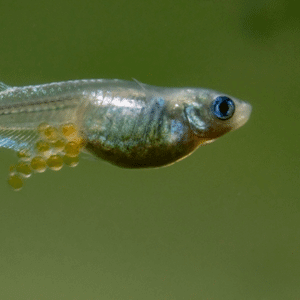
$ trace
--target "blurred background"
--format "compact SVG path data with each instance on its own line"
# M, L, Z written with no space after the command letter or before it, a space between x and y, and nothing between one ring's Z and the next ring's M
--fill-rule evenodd
M206 0L176 1L167 0L153 1L79 1L55 0L49 1L2 1L0 12L0 80L7 84L20 86L75 79L104 78L135 79L148 84L179 87L186 86L211 88L251 102L253 109L251 118L245 126L196 151L193 155L170 167L153 170L124 170L101 161L83 160L74 170L66 167L59 172L48 171L27 181L21 192L12 192L7 183L8 167L17 161L16 153L1 148L0 186L1 190L0 235L0 299L90 299L112 300L247 299L300 299L300 221L299 182L300 168L299 145L299 119L300 31L299 4L288 0L248 1L235 0L219 1Z

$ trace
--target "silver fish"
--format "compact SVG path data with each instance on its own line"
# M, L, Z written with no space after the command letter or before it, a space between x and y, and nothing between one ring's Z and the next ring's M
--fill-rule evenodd
M27 165L27 172L30 176L30 170L40 172L32 160L37 157L45 162L43 170L53 165L53 157L60 162L55 170L60 168L63 164L64 158L76 157L82 151L90 153L120 167L131 168L138 168L159 167L169 165L187 156L200 146L210 143L227 132L237 129L246 123L251 113L251 105L228 95L213 90L200 88L180 88L158 87L145 84L135 81L96 79L98 80L78 80L23 87L12 87L0 83L0 147L12 149L18 152L23 169L18 165L12 169L10 177L14 176L20 179L26 178L23 165ZM61 140L60 148L54 145Z

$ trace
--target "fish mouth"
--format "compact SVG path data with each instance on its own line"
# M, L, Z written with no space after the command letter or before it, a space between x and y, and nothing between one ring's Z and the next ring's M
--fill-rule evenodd
M242 102L237 108L235 114L236 117L235 118L233 123L232 130L238 129L239 128L245 124L249 119L252 111L252 107L249 103L245 102Z

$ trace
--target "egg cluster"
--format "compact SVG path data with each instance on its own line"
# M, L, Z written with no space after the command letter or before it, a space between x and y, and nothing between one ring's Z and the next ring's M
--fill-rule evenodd
M25 179L30 177L32 173L42 173L48 168L55 171L59 170L65 165L72 167L77 166L79 161L79 153L85 144L84 140L80 135L75 125L70 123L57 127L45 123L41 123L37 128L40 139L34 143L34 150L24 149L18 152L19 161L17 164L10 167L8 183L15 190L19 190L22 188Z

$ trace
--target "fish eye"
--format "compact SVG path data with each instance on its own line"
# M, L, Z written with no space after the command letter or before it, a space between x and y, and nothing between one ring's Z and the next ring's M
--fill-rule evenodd
M226 96L219 96L213 101L212 106L212 111L217 118L222 120L226 120L232 117L234 113L235 109L235 107L234 103L231 99Z

